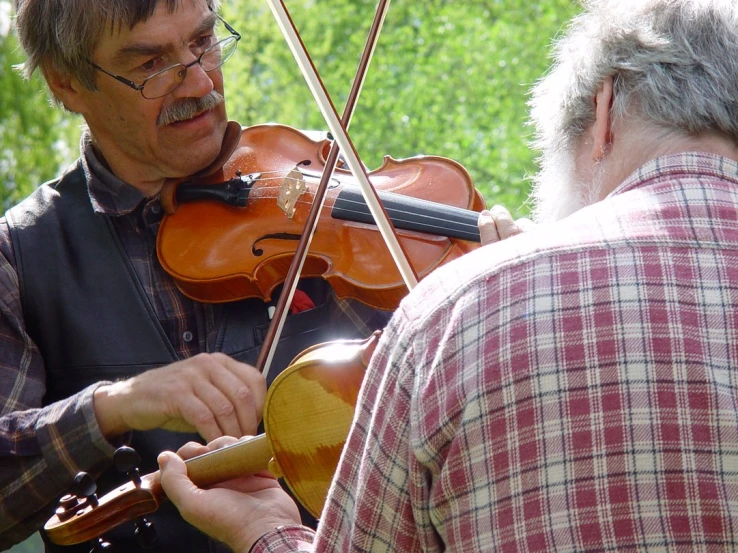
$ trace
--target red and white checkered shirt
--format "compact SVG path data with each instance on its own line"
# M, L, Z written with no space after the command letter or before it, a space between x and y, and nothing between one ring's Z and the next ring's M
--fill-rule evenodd
M423 281L401 306L384 335L367 375L355 421L313 547L320 551L735 551L738 545L738 164L702 153L662 157L641 168L606 199L558 223L479 250L444 267ZM288 527L262 537L254 552L294 550L312 539L306 529Z

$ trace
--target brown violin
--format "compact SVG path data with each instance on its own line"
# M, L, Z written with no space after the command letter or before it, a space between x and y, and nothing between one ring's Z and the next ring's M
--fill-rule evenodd
M171 274L184 294L201 302L225 302L254 296L268 301L275 287L283 281L303 229L331 142L327 140L314 140L297 130L284 125L258 125L242 129L237 123L230 122L223 153L215 163L199 177L166 186L161 198L166 212L157 237L158 258L166 271ZM478 214L485 204L465 168L453 160L435 156L420 156L399 161L386 156L382 166L368 174L396 230L401 243L419 277L479 246ZM350 172L340 167L334 172L301 277L324 277L340 298L353 298L380 309L393 309L408 291Z
M283 479L303 506L316 518L320 515L351 424L358 395L365 371L380 335L378 331L365 340L340 340L317 345L304 351L278 376L270 387L265 401L264 414L265 433L185 461L189 476L196 485L205 487L233 478L266 470ZM48 539L59 545L72 545L95 539L119 525L155 511L166 498L160 483L160 472L156 471L124 484L98 499L92 493L86 497L63 496L55 514L44 526Z

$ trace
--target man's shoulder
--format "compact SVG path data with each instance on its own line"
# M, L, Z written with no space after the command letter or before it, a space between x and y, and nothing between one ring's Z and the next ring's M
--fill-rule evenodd
M418 285L403 301L401 306L409 320L419 321L435 317L448 317L448 311L470 308L491 294L502 293L514 281L521 284L534 277L536 266L556 264L556 258L583 247L559 222L551 225L541 225L527 232L496 243L481 247L437 269L421 281Z
M35 224L40 217L49 212L51 208L61 197L60 191L64 186L74 190L84 190L86 196L85 177L84 172L78 164L73 164L61 175L55 179L44 182L38 187L26 198L8 210L5 215L6 222L12 227L19 228Z
M613 267L637 251L654 250L670 250L676 247L725 247L730 240L738 250L738 223L735 219L725 224L716 225L715 218L721 217L718 209L709 217L704 216L708 211L699 209L691 195L681 193L676 186L667 192L663 188L635 187L583 209L561 221L538 226L532 230L500 242L482 247L438 269L424 279L402 304L412 321L431 316L439 309L460 309L458 302L465 302L471 307L490 298L507 304L525 296L533 296L546 285L554 294L563 287L550 284L560 282L563 274L575 279L577 274L593 266ZM733 234L726 230L726 224L732 225ZM721 236L713 230L716 226L721 228ZM709 186L703 195L710 198Z

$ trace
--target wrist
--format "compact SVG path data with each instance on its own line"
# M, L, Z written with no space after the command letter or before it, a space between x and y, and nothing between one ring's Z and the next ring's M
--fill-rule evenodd
M120 396L119 383L113 383L111 384L105 384L97 388L93 394L93 406L98 425L102 434L107 438L113 438L121 435L131 430L125 423L120 411Z
M277 546L287 546L286 549L293 550L299 552L312 553L313 549L312 545L315 533L314 530L300 524L293 523L279 526L264 533L253 542L249 549L243 549L233 550L245 553L258 553L271 550L270 547Z
M250 553L256 550L257 543L264 538L278 530L295 523L287 523L284 521L266 522L262 520L259 524L246 524L238 535L234 536L233 542L228 544L234 551L246 553Z
M288 498L290 507L285 511L276 504L264 509L263 504L250 513L249 517L236 533L232 537L234 541L227 543L233 550L245 553L257 550L256 544L274 534L288 528L295 529L303 529L296 506L292 499Z

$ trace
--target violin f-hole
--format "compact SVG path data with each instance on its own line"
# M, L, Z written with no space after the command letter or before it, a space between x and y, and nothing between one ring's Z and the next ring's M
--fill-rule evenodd
M298 234L286 233L274 233L272 234L267 234L260 237L256 240L252 246L252 251L253 255L258 257L264 255L264 250L257 247L257 244L262 241L271 239L282 240L295 241L299 241L302 236Z

